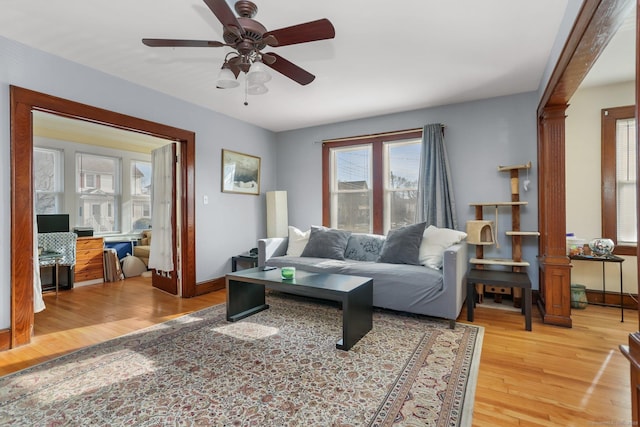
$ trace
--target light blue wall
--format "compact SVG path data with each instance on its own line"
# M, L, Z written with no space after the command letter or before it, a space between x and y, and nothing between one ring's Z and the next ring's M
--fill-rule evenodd
M530 203L522 212L522 229L537 230L536 140L535 115L538 99L535 92L346 122L276 134L217 113L22 45L0 37L0 230L2 238L0 246L0 329L10 327L10 174L9 85L14 85L196 132L196 280L200 282L220 277L229 270L229 257L256 245L256 239L265 235L264 192L277 189L288 190L290 224L302 227L321 223L321 140L326 139L419 127L428 123L440 122L446 125L446 140L452 169L459 224L463 230L465 221L474 215L468 202L509 200L509 180L506 174L497 172L497 166L533 161L534 167L530 172L531 190L521 196ZM254 196L220 193L220 156L222 147L258 156L262 159L261 196ZM528 239L524 247L524 258L533 264L530 270L533 283L537 283L537 241ZM509 257L510 247L502 235L502 248L495 255ZM501 231L510 221L510 216L500 215ZM209 205L202 204L205 194L209 200Z
M530 184L528 193L521 190L521 200L530 203L521 209L521 229L529 231L537 230L537 200L536 123L537 93L531 92L516 95L351 121L281 133L277 134L277 177L278 189L288 191L289 224L305 229L311 225L322 224L322 140L343 137L370 134L421 127L426 124L439 122L446 125L445 138L452 174L459 228L464 230L466 220L474 218L474 210L468 203L487 201L491 202L510 201L510 180L508 172L497 172L498 165L524 164L531 161L533 166L529 173ZM511 258L510 242L503 232L511 229L510 208L501 208L498 220L500 250L485 251L485 256ZM537 238L524 238L523 251L524 259L531 263L529 270L532 281L537 288L538 272L536 256L538 252ZM495 209L486 207L484 213L486 219L495 219ZM520 176L526 178L524 171Z
M266 235L266 225L264 219L264 192L275 188L275 135L271 132L239 121L217 113L42 52L0 37L0 237L0 329L8 328L10 324L10 133L9 122L10 118L9 85L14 85L133 116L196 132L196 280L201 282L219 277L230 271L230 256L256 246L256 237ZM222 147L262 157L262 195L256 196L221 193L220 170ZM203 195L208 195L209 205L203 205Z

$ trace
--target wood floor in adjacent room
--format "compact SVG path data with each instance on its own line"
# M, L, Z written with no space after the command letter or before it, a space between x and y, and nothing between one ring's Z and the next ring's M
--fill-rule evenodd
M589 305L585 310L573 310L573 329L542 325L539 313L534 309L533 332L524 331L524 319L519 313L478 306L475 312L475 324L486 327L475 399L473 426L568 426L631 425L631 410L628 363L618 350L618 345L627 343L628 334L638 330L637 311L625 310L625 323L620 323L620 309ZM61 355L65 353L225 301L225 291L220 291L190 299L180 299L151 287L150 279L132 278L125 281L88 286L60 292L58 298L52 293L45 294L46 311L36 314L35 333L31 344L0 353L0 375L4 375ZM465 308L458 321L466 322Z

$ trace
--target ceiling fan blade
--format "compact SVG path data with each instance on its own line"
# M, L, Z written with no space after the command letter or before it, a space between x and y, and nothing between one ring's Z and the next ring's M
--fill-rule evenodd
M203 0L210 9L222 24L226 28L231 28L229 29L235 33L237 31L242 36L244 36L244 32L243 28L240 24L235 15L225 0Z
M303 69L278 55L274 53L269 53L267 54L275 58L275 61L270 64L265 61L265 64L289 78L297 82L302 85L306 85L312 82L316 77Z
M143 38L142 43L148 46L153 47L220 47L227 46L226 44L218 41L194 40L185 40L165 39Z
M283 46L320 40L335 38L335 30L329 19L321 19L319 20L270 31L264 34L263 38L270 36L274 36L278 42L278 46Z

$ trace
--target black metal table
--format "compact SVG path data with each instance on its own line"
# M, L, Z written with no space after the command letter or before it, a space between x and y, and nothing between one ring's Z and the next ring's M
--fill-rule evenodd
M244 253L234 256L233 255L231 259L232 267L232 272L237 272L238 262L250 263L252 269L258 266L258 255L252 255L248 253Z
M372 319L373 279L365 277L335 274L311 273L298 270L294 279L288 280L282 279L280 269L264 271L259 267L225 275L227 298L226 302L227 314L227 320L234 322L269 308L265 298L265 288L297 295L340 302L342 306L343 321L342 338L336 343L336 348L347 351L372 329Z
M607 304L605 299L606 295L605 266L606 263L618 263L620 276L620 300L621 318L621 322L624 322L623 285L622 263L625 259L612 254L610 255L601 256L585 255L572 255L568 257L572 260L585 261L598 262L602 262L602 303L590 302L590 304L598 305L611 306L611 304Z
M523 272L502 271L483 269L470 269L467 275L467 320L473 322L474 318L475 298L475 285L480 283L506 287L517 287L523 289L523 300L522 311L525 316L525 328L528 332L532 330L532 322L531 318L532 306L532 296L531 283L527 273Z
M58 275L59 269L59 264L63 257L62 253L54 251L44 251L39 254L39 265L42 267L53 266L53 281L55 286L55 290L56 296L58 296L59 288L59 279ZM53 261L53 264L50 263Z

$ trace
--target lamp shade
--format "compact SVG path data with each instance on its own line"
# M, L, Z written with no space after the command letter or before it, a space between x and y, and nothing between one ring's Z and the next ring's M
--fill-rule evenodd
M247 74L247 81L250 83L263 83L267 82L271 80L271 76L268 72L265 65L259 61L255 61L251 66Z
M260 95L264 94L268 92L268 88L263 84L252 84L250 83L248 87L247 92L249 95Z
M239 83L236 78L233 72L228 68L223 67L220 71L216 83L217 87L224 89L233 88L239 86Z
M270 191L266 193L266 205L267 227L267 237L288 237L288 219L287 196L287 191Z

